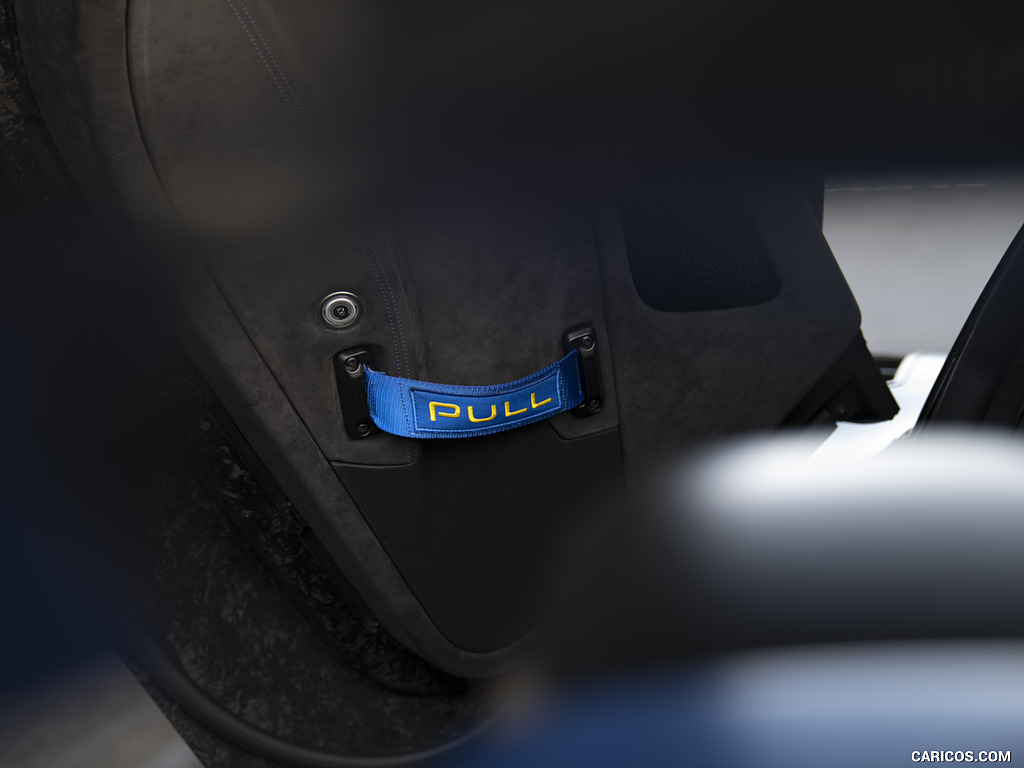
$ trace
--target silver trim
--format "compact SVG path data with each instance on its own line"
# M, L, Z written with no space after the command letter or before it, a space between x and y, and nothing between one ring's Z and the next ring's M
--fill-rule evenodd
M353 293L341 291L332 293L321 300L319 307L319 321L329 328L337 330L351 327L358 321L362 313L361 304L358 298Z

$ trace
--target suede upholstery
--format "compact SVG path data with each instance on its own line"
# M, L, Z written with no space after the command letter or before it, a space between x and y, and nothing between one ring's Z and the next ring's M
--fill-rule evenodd
M779 295L765 304L711 312L665 313L646 307L634 291L613 199L593 207L588 199L494 184L484 188L423 180L413 189L380 195L357 139L377 131L414 135L418 126L390 124L386 97L363 94L363 69L381 70L373 42L386 36L385 15L366 16L362 4L316 2L304 13L291 4L262 0L168 3L151 0L97 0L88 7L73 0L18 0L27 64L43 117L76 183L99 208L127 216L152 252L170 257L182 272L182 340L235 421L357 592L396 638L435 664L459 675L484 675L503 669L516 644L470 653L444 636L329 464L404 466L418 457L417 443L380 434L357 442L344 433L331 367L331 355L349 346L371 345L383 371L452 383L485 384L519 378L561 357L560 337L571 326L589 322L597 328L606 398L602 413L584 420L563 413L545 427L569 441L618 428L626 475L697 440L778 425L857 335L860 314L797 185L749 186L742 191L783 285ZM336 289L352 291L363 301L365 316L349 330L329 331L315 320L317 301Z

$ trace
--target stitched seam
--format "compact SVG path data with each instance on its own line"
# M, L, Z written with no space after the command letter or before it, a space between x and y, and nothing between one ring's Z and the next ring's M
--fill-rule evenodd
M250 41L298 127L307 146L319 160L325 161L327 153L310 119L260 28L243 0L237 0L263 46L262 50L232 0L226 0ZM411 373L406 340L395 294L386 270L364 226L360 225L365 240L358 238L361 250L370 268L384 303L391 331L399 374L402 375L402 360L399 356L399 335L404 359L406 376ZM402 406L407 428L411 431L409 413L403 397ZM373 260L380 266L387 289L386 294ZM406 460L411 462L410 447L406 442ZM389 294L394 307L394 320L387 294ZM371 247L373 258L367 253L366 242ZM395 318L399 327L399 334L395 332ZM268 63L268 56L273 65Z
M364 237L370 248L371 252L379 267L392 302L397 323L405 364L405 375L411 378L411 366L409 360L407 344L397 300L386 269L378 253L372 238L368 234L365 225L361 223L360 227ZM416 445L417 455L419 449ZM399 371L401 375L401 365Z
M245 22L239 13L232 0L226 0L252 44L256 52L280 94L301 133L306 144L313 154L319 158L320 156L310 139L305 127L271 67Z
M394 308L405 361L406 372L406 376L411 377L411 369L403 326L396 298L386 269L378 254L372 239L371 239L366 231L365 226L361 225L363 232L365 238L369 244L371 251L379 266L389 293Z
M362 253L370 268L384 303L387 316L389 321L396 358L396 364L401 375L402 365L399 356L398 341L390 305L376 268L367 251L363 239L357 234L357 239ZM407 429L411 432L411 424L403 396L402 401L403 414L405 418ZM406 443L406 456L407 462L411 460L409 447ZM364 234L366 229L361 226Z
M288 79L273 53L271 47L264 37L257 22L251 14L243 0L238 0L239 4L251 22L254 30L262 43L265 51L274 65L285 87L291 95L297 108L301 114L310 133L323 154L326 155L326 151L310 119L304 109L298 97L292 88Z

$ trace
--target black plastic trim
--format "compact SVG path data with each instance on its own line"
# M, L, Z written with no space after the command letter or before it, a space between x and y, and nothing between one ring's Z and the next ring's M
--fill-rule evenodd
M344 425L347 434L354 439L363 439L379 431L371 418L366 392L365 369L373 366L373 356L367 347L358 347L341 351L334 356L334 367Z
M879 366L870 354L862 334L858 333L852 342L826 372L814 387L790 413L782 423L787 426L830 421L848 421L862 423L884 421L892 418L898 413L899 408L886 384Z
M1024 303L1020 300L1024 292L1024 226L1017 233L981 294L951 350L922 411L918 424L919 428L931 422L989 423L1017 427L1021 403L1024 399L1024 374L1015 363L1024 348Z
M563 348L567 353L574 349L578 351L580 376L584 398L581 404L572 409L572 413L579 417L591 416L601 411L604 401L598 345L598 338L594 328L588 325L569 330L563 338Z

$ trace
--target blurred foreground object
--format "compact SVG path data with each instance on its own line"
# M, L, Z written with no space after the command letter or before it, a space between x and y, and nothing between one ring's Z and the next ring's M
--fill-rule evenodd
M614 533L587 578L583 608L569 616L551 648L549 674L561 687L512 738L481 748L480 765L716 765L729 766L908 765L915 750L972 753L974 761L1001 759L1021 733L1020 685L1024 680L1024 622L1016 608L1024 575L1022 514L1024 450L1006 433L937 432L899 443L859 464L815 456L815 436L744 441L693 457L653 482L630 524Z

